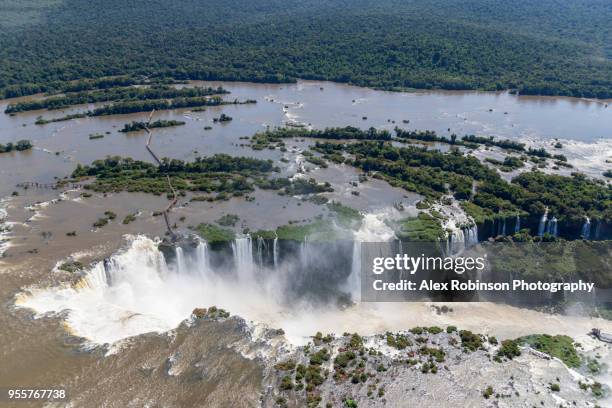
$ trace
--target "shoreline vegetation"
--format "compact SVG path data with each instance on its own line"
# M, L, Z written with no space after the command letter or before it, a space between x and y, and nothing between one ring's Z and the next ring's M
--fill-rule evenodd
M0 144L0 154L2 153L6 153L14 151L23 151L30 150L33 146L30 140L23 139L25 140L20 140L15 143L10 142L5 144Z
M168 127L181 126L187 123L183 121L171 120L156 120L156 121L149 123L148 126L149 129L154 128L163 128ZM144 130L147 126L147 122L136 121L132 121L131 123L125 124L123 128L118 131L124 133L135 132Z
M267 190L276 190L281 195L312 195L333 190L328 183L319 183L312 179L299 179L291 180L287 178L271 177L273 173L279 173L279 168L274 166L272 161L243 157L236 157L225 154L217 154L210 157L198 157L192 162L185 162L181 160L164 158L160 166L147 162L116 156L94 161L91 165L85 166L79 164L70 177L81 180L91 177L96 177L91 183L85 185L85 189L103 193L127 191L172 196L172 192L169 188L166 177L171 177L173 187L184 197L187 191L199 194L191 198L192 201L217 201L245 195L254 191L255 187Z
M323 156L315 158L321 161L330 160L360 169L368 176L384 180L393 186L421 194L425 197L420 209L429 209L430 203L443 202L451 195L469 216L478 224L499 219L522 217L541 217L544 213L579 231L587 217L593 222L612 223L612 187L601 180L589 178L579 172L566 176L545 174L535 167L518 175L507 181L497 171L473 156L455 149L445 152L418 146L393 146L390 132L347 127L318 130L294 129L280 129L256 134L250 139L254 146L284 149L284 139L295 137L325 139L316 141L311 149ZM72 177L97 176L96 180L86 187L98 191L140 191L158 194L169 193L164 177L170 174L179 193L184 195L186 191L218 192L217 196L199 197L192 199L210 201L248 193L256 187L294 196L308 196L310 200L323 204L328 200L318 194L332 191L331 186L311 180L266 177L273 169L271 162L221 155L198 159L193 164L167 158L159 169L148 163L115 157L95 162L90 166L78 166ZM396 228L400 235L405 234L407 238L437 240L444 232L432 211L416 218L402 221ZM286 235L301 237L317 229L326 230L324 223L315 221L312 225L293 225ZM505 146L513 142L485 138L475 139L468 136L469 143L481 143ZM517 150L526 148L521 144L513 144L510 148Z
M585 216L610 222L612 218L612 187L597 179L590 179L580 173L574 173L570 176L549 175L533 169L519 174L508 183L495 171L474 157L455 149L445 153L419 146L394 147L391 143L393 139L390 133L371 128L366 131L351 127L320 130L292 129L279 129L256 134L251 139L251 146L256 150L267 148L284 148L283 140L292 137L326 139L333 141L317 141L312 149L322 154L323 159L349 164L386 181L395 186L424 195L436 201L448 194L461 201L462 207L477 223L498 218L529 214L543 214L546 208L561 221L582 224ZM447 138L437 136L434 131L410 132L395 128L399 138L452 144L472 148L480 145L493 146L535 157L537 162L548 157L563 162L567 160L564 155L552 154L544 149L526 148L524 144L508 140L497 140L491 137L478 137L470 134L460 139L456 137ZM338 144L339 140L351 142Z
M136 101L121 101L110 105L106 105L86 112L71 114L58 118L46 119L39 117L34 124L39 125L44 125L49 123L65 121L80 118L101 116L105 116L143 112L148 112L154 110L167 110L194 107L232 105L249 104L257 102L249 99L244 101L233 100L235 101L225 101L216 95L212 97L203 97L181 98L166 100L167 99Z
M39 100L20 102L13 104L9 104L5 110L5 114L9 114L42 109L53 110L64 109L76 105L89 104L101 102L118 102L154 100L161 99L190 98L228 94L230 92L220 87L215 88L189 87L177 89L166 85L157 85L150 87L116 87L90 91L82 91L74 93L70 93L60 96L55 96L49 97Z
M94 81L113 75L154 78L171 81L196 80L225 80L276 83L296 82L297 78L332 81L389 90L420 89L477 90L506 90L527 95L559 95L602 99L612 97L612 49L609 42L611 12L604 2L577 1L563 6L553 0L535 2L520 1L520 6L510 7L503 1L476 0L468 5L443 2L397 2L392 0L347 5L337 0L329 1L290 2L279 7L275 0L267 0L256 5L243 0L210 8L194 0L187 0L169 10L160 3L149 4L146 10L117 3L113 7L76 0L72 3L43 7L41 22L14 21L17 28L0 26L0 97L6 98L63 89L69 81L87 78ZM13 16L28 5L16 5Z
M171 194L165 177L170 175L174 187L184 195L186 191L195 191L205 193L217 193L215 199L225 199L232 195L237 196L253 191L253 186L259 179L277 171L270 160L264 160L242 157L235 157L224 154L220 154L210 157L203 158L199 157L192 162L185 162L181 160L164 158L160 166L147 162L116 156L94 161L90 166L83 166L79 163L72 174L72 178L79 179L95 176L95 180L84 188L98 192L118 192L122 191L151 193L156 195Z
M508 403L520 406L544 405L543 396L555 401L551 396L569 388L579 388L577 395L596 401L606 394L607 387L597 381L580 378L560 376L548 384L546 393L531 399L530 394L503 391L507 385L507 377L494 374L496 370L505 370L516 386L509 361L524 354L535 354L534 358L558 358L566 366L577 370L590 376L600 371L600 363L587 355L580 344L569 336L538 334L499 341L496 337L459 329L455 326L415 327L397 332L389 331L363 337L357 333L329 334L318 332L312 336L307 345L296 347L291 353L276 360L270 375L273 379L272 396L278 405L287 407L287 401L295 401L304 406L332 406L333 395L342 395L342 407L357 407L377 403L390 403L394 406L410 401L411 405L419 405L418 392L413 392L409 398L395 391L400 383L411 381L417 388L429 383L430 376L441 376L438 381L443 381L450 376L458 383L462 383L455 373L455 365L468 362L471 367L479 366L481 357L488 362L487 373L491 375L477 387L482 401L490 400L494 403L502 399Z

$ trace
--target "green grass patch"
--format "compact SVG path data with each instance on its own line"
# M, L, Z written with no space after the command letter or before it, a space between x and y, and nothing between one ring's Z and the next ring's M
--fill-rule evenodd
M235 233L231 230L222 228L212 224L204 223L200 223L195 229L196 233L209 243L219 243L231 241L235 238Z
M445 238L445 233L439 220L426 213L422 212L416 217L405 218L393 223L393 226L399 239L405 241L434 242L441 240Z
M564 362L569 367L578 368L581 364L581 359L574 346L574 342L572 338L568 336L562 335L553 336L545 334L541 334L537 335L531 335L522 337L518 339L521 343L527 344L537 350L558 358Z

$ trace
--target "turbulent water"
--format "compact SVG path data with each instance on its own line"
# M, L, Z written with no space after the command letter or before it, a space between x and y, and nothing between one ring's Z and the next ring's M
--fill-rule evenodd
M76 284L47 288L33 288L19 295L16 302L18 306L34 309L39 315L67 311L66 320L73 333L97 344L113 343L130 336L147 332L165 332L177 326L194 308L215 305L251 320L277 325L284 328L289 338L300 342L317 327L311 318L323 309L336 310L333 299L346 293L356 302L360 297L361 242L390 242L396 236L384 220L397 215L395 210L385 210L365 215L360 228L354 232L354 240L345 244L352 245L353 251L346 263L346 271L333 266L332 257L343 252L343 248L332 248L336 243L321 243L306 241L299 245L299 254L281 260L278 240L272 241L272 265L264 265L264 243L262 239L254 243L249 236L237 238L231 244L231 262L215 267L211 266L211 254L206 242L198 241L195 247L176 247L173 257L167 262L156 241L143 236L130 237L127 248L104 261L94 264ZM336 266L343 263L336 259Z
M552 218L548 219L548 209L546 209L539 222L538 229L538 236L542 237L545 233L553 236L558 236L558 222L557 218L553 216ZM583 234L584 232L584 226L583 228Z
M401 216L396 209L386 209L364 215L360 228L353 232L352 240L344 243L319 243L315 241L305 241L294 248L299 252L283 257L278 240L253 242L249 235L237 238L232 242L229 261L213 265L213 255L206 242L199 240L191 245L177 246L168 261L158 247L159 243L144 236L130 237L127 247L107 260L94 264L76 284L47 288L31 288L17 297L17 305L35 310L38 314L66 312L66 320L73 333L95 344L113 343L128 337L147 332L163 332L173 329L197 307L218 306L251 320L283 328L291 340L300 343L315 331L325 327L333 327L347 316L335 305L338 297L348 295L353 302L359 302L361 293L361 270L362 257L389 256L394 250L395 235L387 220ZM477 242L477 229L473 226L465 229L455 228L448 241L451 248L465 248ZM386 253L361 253L387 247ZM385 325L386 319L378 316L372 322ZM376 247L361 244L373 242L389 244ZM341 253L346 253L346 260L338 259ZM380 313L371 309L369 313Z
M0 199L0 258L3 256L4 252L8 249L9 245L8 235L10 232L10 226L7 221L8 215L6 210L4 207L5 201Z
M395 232L386 224L386 220L397 216L392 209L379 211L375 213L365 214L360 229L355 232L354 235L352 255L351 272L347 281L346 288L354 300L361 300L361 274L362 252L362 243L367 242L387 242L395 238Z
M281 267L262 273L252 253L251 239L247 237L236 239L232 245L235 268L215 270L208 265L209 252L206 243L200 242L192 252L177 247L175 259L167 265L163 254L159 251L157 242L143 236L133 237L126 250L113 256L107 261L96 263L77 284L45 289L30 288L30 293L19 295L17 305L34 309L39 314L67 311L67 322L73 332L97 344L113 343L127 337L147 332L165 332L177 326L194 308L214 305L225 308L233 313L258 321L282 323L285 315L305 312L315 306L305 304L301 305L296 292L296 304L289 306L287 298L292 296L295 270L286 263ZM297 338L311 334L303 328L296 327L296 331L287 334ZM309 263L309 248L306 242L302 250L303 262Z

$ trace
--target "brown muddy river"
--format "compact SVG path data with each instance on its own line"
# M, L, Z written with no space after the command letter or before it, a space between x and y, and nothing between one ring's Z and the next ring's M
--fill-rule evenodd
M118 271L126 272L117 285L94 281L95 274L88 275L87 284L61 285L71 279L53 267L70 256L86 264L104 259L127 245L125 234L144 234L151 238L164 234L163 220L150 214L164 206L166 199L138 194L118 194L81 200L78 191L69 192L58 202L59 190L31 189L8 201L0 201L0 208L6 208L12 230L6 256L0 259L0 357L0 385L65 385L81 396L79 406L87 406L87 398L103 402L105 397L97 388L97 376L111 378L113 386L146 385L147 352L162 361L181 343L188 350L203 348L217 371L205 385L220 407L229 404L222 396L232 392L216 386L217 378L229 379L223 387L231 388L235 377L242 380L247 388L244 405L256 405L260 373L255 364L227 345L239 336L232 328L212 329L202 338L180 338L174 346L172 336L146 336L112 357L104 357L100 351L88 352L81 347L128 340L131 335L172 330L196 307L217 304L252 321L283 328L292 343L301 343L316 331L375 333L421 325L452 325L505 338L538 332L573 335L590 348L598 347L585 333L593 326L612 332L612 322L584 316L559 316L497 304L455 304L453 313L439 315L428 303L357 304L345 310L301 304L291 307L277 300L278 282L217 282L213 277L171 276L163 274L176 268L151 268L147 262L158 255L152 241L143 238L142 246L120 256ZM154 146L159 155L187 160L196 156L224 153L274 159L286 174L295 174L298 152L305 145L298 141L288 142L289 152L274 150L252 151L241 138L274 126L297 122L315 128L352 125L359 127L432 129L443 135L451 133L487 135L524 141L531 145L549 147L557 137L565 146L560 150L580 171L599 176L612 159L612 108L605 102L565 98L525 97L501 93L423 91L408 93L393 93L323 82L302 81L288 85L207 82L198 84L224 87L232 92L225 98L256 99L256 105L210 107L204 113L181 110L156 112L155 119L185 120L185 126L154 130ZM78 162L86 164L110 154L150 160L144 148L145 133L118 133L127 122L147 119L148 113L81 119L35 126L36 117L58 117L92 108L81 106L65 110L20 113L14 116L0 114L0 143L30 138L36 149L0 155L0 199L10 194L18 183L26 181L49 183L70 174ZM227 213L241 214L242 219L237 228L267 229L296 220L309 220L322 213L321 206L264 191L256 191L254 203L239 198L219 203L188 202L189 196L181 200L171 216L179 231L187 231L187 226L215 220ZM402 201L410 212L419 197L373 179L362 184L359 197L351 194L351 182L358 178L358 172L346 166L331 165L326 169L312 168L308 173L322 181L330 181L335 191L327 196L370 214L371 233L385 233L385 223L374 216L377 210ZM90 225L108 209L117 213L119 221L98 230ZM169 392L181 392L185 384L162 382ZM234 118L225 125L213 122L222 112ZM137 213L136 221L126 226L119 220L131 213ZM89 140L89 134L104 133L103 139ZM0 101L0 111L4 109L12 101ZM609 350L602 357L612 363ZM253 379L241 378L242 369ZM74 230L76 238L65 235Z
M217 82L194 82L199 85L223 86L232 92L225 99L256 99L258 104L212 107L203 112L191 112L187 109L157 112L154 118L186 121L185 126L155 130L155 145L160 155L187 160L199 155L225 153L275 159L281 158L279 152L269 151L254 152L249 147L239 147L245 142L241 138L270 127L281 126L289 122L306 124L316 128L347 125L391 129L397 126L409 129L432 129L443 135L451 133L484 135L521 140L535 146L550 146L555 138L566 140L560 152L568 156L570 162L588 173L600 174L612 154L612 109L607 102L564 98L520 96L503 93L434 91L402 92L388 92L325 82L301 81L296 84L279 85ZM0 163L0 196L6 195L16 183L24 181L52 182L54 177L62 177L70 173L78 162L85 163L110 155L130 156L139 159L150 160L144 149L144 132L124 134L117 131L126 123L136 120L145 121L149 113L86 118L38 126L34 124L38 116L49 118L87 110L93 106L85 105L62 110L25 112L11 116L0 113L0 143L22 139L31 139L37 148L33 152L3 154ZM234 118L232 122L222 124L212 122L222 112ZM96 133L106 134L104 138L92 140L87 136ZM4 109L15 100L0 101L0 112ZM204 126L211 126L212 130L204 130Z

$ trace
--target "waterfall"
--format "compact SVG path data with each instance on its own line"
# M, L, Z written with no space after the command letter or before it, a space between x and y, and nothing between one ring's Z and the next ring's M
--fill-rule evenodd
M300 255L299 253L300 261L300 265L304 268L308 267L309 261L308 248L307 239L300 244Z
M517 233L520 231L521 225L521 220L519 215L517 213L516 218L514 232Z
M589 216L585 217L585 221L582 227L582 234L581 232L582 238L587 240L590 239L591 231L591 224Z
M548 223L547 230L548 234L549 234L556 237L557 235L557 221L556 217L553 217Z
M450 255L459 253L464 250L466 246L466 242L464 233L462 229L458 228L453 230L449 237L450 243Z
M103 262L102 267L103 269L104 281L108 286L112 286L113 284L112 270L113 271L112 259L106 258Z
M465 236L466 234L465 246L466 248L470 248L478 243L478 229L476 224L475 224L470 227L465 229L467 230L466 231Z
M543 236L546 231L547 218L548 212L548 208L546 208L545 211L540 220L538 228L538 236Z
M351 271L344 287L351 295L354 301L359 301L361 298L361 251L362 253L361 243L388 242L395 238L395 232L386 224L385 220L389 218L392 210L383 210L378 212L365 214L360 229L354 232Z
M273 261L275 270L277 268L279 263L278 260L278 239L279 238L275 237L273 243Z
M186 273L188 270L185 261L184 253L182 248L177 246L175 250L176 260L176 272L180 274Z
M264 259L265 241L260 235L257 240L257 258L258 264L260 268L264 266Z
M601 226L602 222L601 220L597 220L595 230L594 239L596 240L600 239L601 235Z
M254 270L253 266L253 255L252 250L251 237L247 235L246 237L236 238L232 244L232 248L235 268L239 279L252 279Z
M349 277L347 281L347 289L350 294L353 301L358 302L361 300L361 284L360 280L361 274L361 242L355 240L353 243L353 248L351 268L351 272Z
M502 231L501 235L504 236L506 235L506 218L504 218L503 221L502 227Z
M200 241L196 249L196 268L202 276L207 276L210 270L209 256L208 251L209 250L208 245L205 241Z

